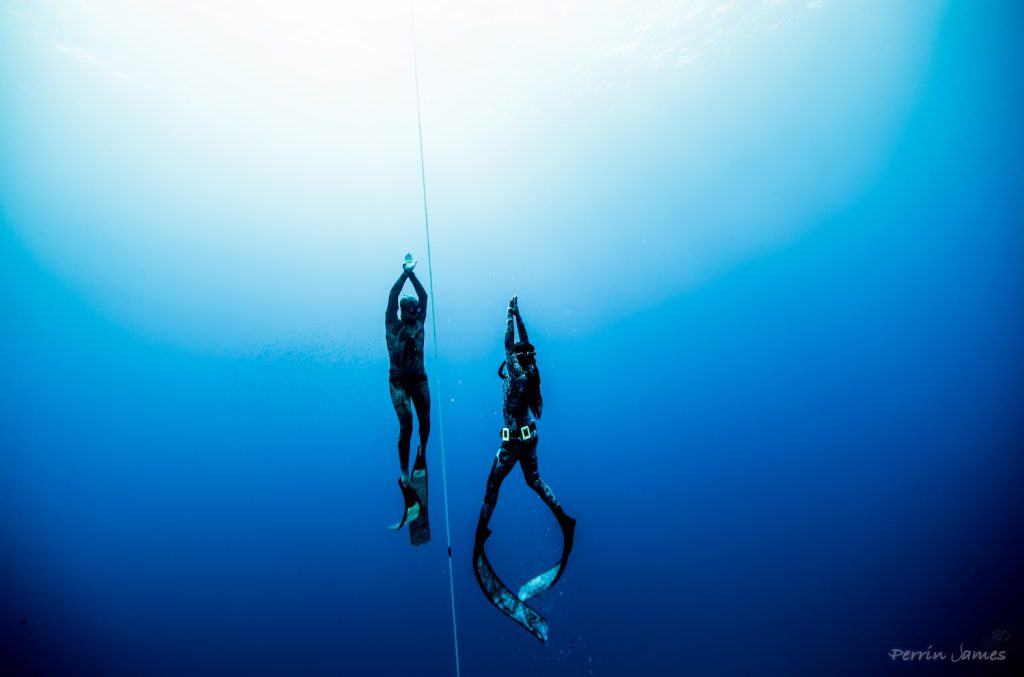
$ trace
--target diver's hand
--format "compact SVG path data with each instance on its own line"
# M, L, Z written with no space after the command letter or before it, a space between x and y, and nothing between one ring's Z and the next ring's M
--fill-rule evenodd
M411 253L407 253L404 258L404 261L402 265L403 269L408 273L412 273L418 262L413 258Z
M519 314L518 303L518 299L517 295L511 298L509 303L508 312L510 316L517 315Z

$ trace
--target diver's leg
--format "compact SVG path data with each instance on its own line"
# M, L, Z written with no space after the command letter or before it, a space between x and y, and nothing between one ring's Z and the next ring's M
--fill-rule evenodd
M428 383L426 379L410 386L409 392L416 412L418 427L420 446L425 454L427 441L430 431L430 396Z
M408 468L412 430L412 412L410 406L410 397L405 388L401 383L390 381L390 389L392 402L399 420L400 427L398 443L398 448L402 480L408 481Z
M534 439L525 443L519 458L525 481L553 511L558 511L559 505L557 500L549 486L543 481L540 475L536 451L538 442Z
M514 467L516 460L514 455L503 445L497 453L487 480L485 493L478 521L477 532L478 541L482 534L489 534L487 527L495 509L501 484Z
M537 457L537 441L536 438L521 451L519 460L526 482L551 509L559 523L565 526L574 527L576 520L567 515L550 488L543 480L540 475Z

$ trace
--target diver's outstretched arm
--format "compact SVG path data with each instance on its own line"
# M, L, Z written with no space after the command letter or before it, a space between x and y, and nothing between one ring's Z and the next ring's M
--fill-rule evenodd
M410 275L409 270L403 270L403 272L399 277L391 289L389 295L385 317L386 323L398 320L397 312L398 310L398 297L406 280Z
M509 310L509 315L510 319L514 316L519 335L519 340L523 342L528 342L528 335L518 307L518 297L514 295L510 301Z
M508 369L509 377L516 378L523 375L523 370L519 360L518 354L514 351L515 339L513 319L515 317L520 326L520 331L522 331L522 322L518 315L517 297L514 296L510 301L506 323L505 338L505 347L506 359L505 363Z
M504 339L504 344L506 355L506 361L511 354L514 343L514 331L513 318L517 311L517 305L516 297L511 297L507 312L507 317L505 334Z
M412 284L417 294L421 308L421 316L426 317L426 312L428 297L427 292L416 276L412 269L408 269L407 274L408 278Z
M529 341L525 325L518 308L518 304L516 302L515 313L515 317L519 335L519 340L523 342L527 342Z

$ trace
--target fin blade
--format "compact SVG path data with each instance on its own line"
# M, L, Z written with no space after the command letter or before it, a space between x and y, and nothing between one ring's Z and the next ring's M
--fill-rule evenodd
M418 446L409 482L410 486L415 495L419 509L418 515L409 518L410 542L415 546L426 544L430 541L430 533L428 507L428 478L425 453L422 448Z
M565 570L573 545L576 520L567 516L566 520L558 519L559 525L562 531L563 541L562 556L557 564L530 579L520 587L517 597L524 602L545 592L553 586L561 577Z
M543 643L547 643L549 627L548 621L539 613L514 595L496 574L490 564L483 547L483 541L479 539L474 548L474 571L479 585L490 602L503 613L528 631L536 638Z

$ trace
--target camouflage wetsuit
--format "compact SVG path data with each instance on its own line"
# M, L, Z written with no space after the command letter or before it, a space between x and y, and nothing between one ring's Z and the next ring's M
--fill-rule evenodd
M401 469L404 474L408 468L412 430L412 416L410 401L415 408L419 429L420 446L425 451L430 428L430 398L423 360L424 336L424 323L428 298L426 291L413 272L404 271L390 291L385 317L386 339L390 362L390 394L400 425L398 445ZM411 322L398 318L399 294L407 279L411 282L418 296L420 308L415 320Z
M513 316L510 312L507 322L504 341L508 374L503 383L504 404L503 409L504 425L509 431L509 440L503 440L495 458L488 479L478 528L486 528L496 505L500 486L518 461L521 465L525 481L556 514L561 514L557 500L550 488L540 477L537 456L538 438L535 419L529 405L528 382L532 372L536 370L535 364L522 365L513 349L514 341ZM522 343L528 341L526 327L517 311L514 316ZM523 428L529 429L529 439L523 439Z

